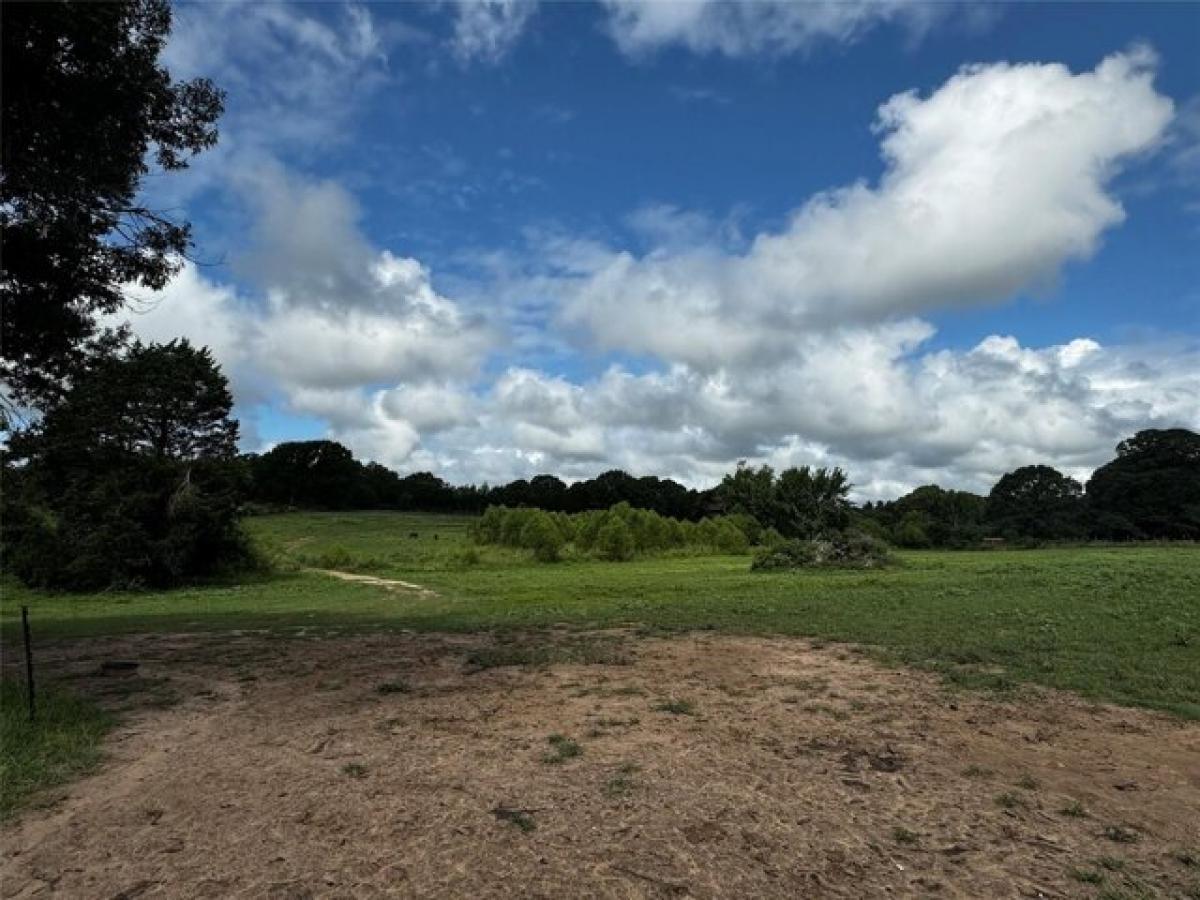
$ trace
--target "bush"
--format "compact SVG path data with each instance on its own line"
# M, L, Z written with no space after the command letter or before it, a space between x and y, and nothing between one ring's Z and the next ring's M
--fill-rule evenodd
M555 562L561 560L561 553L565 540L554 519L548 514L539 510L529 516L521 532L521 546L532 550L535 558L540 562Z
M489 507L469 531L478 544L499 544L533 550L540 561L559 560L565 546L570 543L576 552L606 559L627 559L638 553L653 553L688 547L723 553L739 554L748 552L751 543L747 534L768 535L746 516L724 516L702 520L699 524L663 516L653 511L634 508L627 503L619 503L607 510L596 510L571 514L528 508Z
M596 550L602 558L611 561L626 561L633 557L635 549L635 543L633 535L629 527L621 518L615 516L600 529L597 535Z
M791 540L775 546L765 548L757 553L751 565L752 570L766 571L811 568L840 568L863 569L880 568L890 563L892 558L887 546L877 539L860 532L845 531L810 540Z

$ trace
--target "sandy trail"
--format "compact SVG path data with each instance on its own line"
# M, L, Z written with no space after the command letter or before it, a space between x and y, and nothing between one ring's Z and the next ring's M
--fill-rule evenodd
M373 576L329 569L313 568L307 570L342 580L355 582L380 587L386 590L399 590L416 593L426 596L439 596L435 591L421 585L405 581L393 579L385 579Z
M126 897L1095 897L1099 887L1076 880L1072 870L1100 873L1108 886L1168 897L1196 896L1200 873L1181 851L1200 849L1200 725L1049 693L1004 700L947 691L927 674L886 669L854 653L793 640L697 635L663 639L609 633L631 663L479 669L469 661L489 638L396 634L320 640L174 636L70 643L42 657L85 686L98 657L138 657L146 677L168 676L184 700L170 709L139 711L115 737L103 771L70 787L53 808L30 811L3 830L3 896ZM575 739L583 752L556 764L545 761L555 732ZM496 815L497 809L527 810L526 828ZM538 641L580 642L588 637L558 631ZM1087 816L1059 812L1077 801Z

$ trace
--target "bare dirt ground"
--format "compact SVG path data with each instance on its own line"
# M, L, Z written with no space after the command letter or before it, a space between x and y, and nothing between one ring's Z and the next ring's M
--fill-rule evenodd
M59 896L75 898L204 897L1095 897L1103 887L1132 896L1200 897L1200 724L1043 692L1008 698L949 692L931 675L882 667L854 652L792 640L693 635L666 639L618 633L584 635L562 631L527 639L575 661L532 667L495 665L522 658L523 645L495 645L485 636L384 635L323 639L161 636L71 642L42 652L43 668L68 673L78 686L133 703L102 770L3 828L3 897ZM98 659L138 659L141 673L127 681L95 676Z

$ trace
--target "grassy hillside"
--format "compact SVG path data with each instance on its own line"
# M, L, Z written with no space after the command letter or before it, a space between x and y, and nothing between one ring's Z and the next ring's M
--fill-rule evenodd
M257 538L296 570L272 578L171 592L86 596L34 595L10 583L3 594L2 620L6 640L12 640L20 603L29 603L39 638L144 630L186 631L237 628L401 628L435 630L529 628L564 623L582 627L627 624L666 629L710 628L734 632L792 634L873 645L887 659L937 669L958 683L1003 687L1025 681L1078 691L1089 697L1165 709L1200 718L1200 549L1193 547L1082 548L1023 551L902 553L895 569L868 572L751 573L748 557L667 555L618 564L581 559L538 565L520 551L471 545L463 518L379 513L262 516L247 523ZM437 595L336 580L307 568L333 568L419 584Z

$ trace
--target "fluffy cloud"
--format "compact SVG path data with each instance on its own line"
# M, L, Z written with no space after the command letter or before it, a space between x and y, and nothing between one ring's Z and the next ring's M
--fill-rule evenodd
M756 360L777 360L793 353L796 335L843 323L1002 300L1025 288L1050 283L1065 262L1092 255L1104 230L1123 220L1123 209L1106 187L1125 159L1154 147L1172 118L1172 103L1153 89L1154 55L1147 49L1107 57L1094 71L1074 74L1061 64L967 66L926 98L911 92L896 95L880 107L877 123L886 170L876 186L858 183L814 197L796 211L783 231L758 235L744 253L731 253L711 244L681 250L666 248L638 258L627 252L613 252L575 284L565 321L586 328L602 346L653 354L707 368Z
M992 335L967 351L919 351L933 330L921 322L846 331L811 343L803 356L765 372L702 373L681 364L664 371L637 375L615 366L596 379L579 385L536 370L514 369L505 373L479 402L480 418L470 429L448 433L436 446L444 456L466 461L463 474L470 479L471 457L484 447L491 466L503 459L506 478L549 470L581 477L617 464L637 472L665 473L694 484L711 484L739 458L786 466L808 463L843 465L855 476L860 497L889 496L929 480L984 491L1005 471L1030 462L1051 462L1081 477L1109 457L1118 440L1143 427L1200 426L1200 344L1104 347L1087 338L1045 348L1022 347L1014 337Z
M581 478L614 466L709 485L741 458L782 466L807 463L843 465L857 481L859 497L890 496L927 481L981 490L1016 465L1045 461L1082 476L1109 456L1117 440L1143 427L1200 427L1200 345L1189 343L1105 347L1087 338L1039 348L996 334L965 350L930 350L934 327L919 317L930 310L994 302L1052 281L1066 261L1087 258L1124 214L1108 185L1129 157L1154 149L1172 117L1172 104L1153 89L1153 55L1134 49L1077 75L1058 65L992 65L965 68L929 96L901 93L880 107L877 124L886 171L876 184L857 183L811 198L781 230L744 239L737 226L668 206L643 207L625 222L646 249L635 254L585 240L543 237L532 275L497 253L479 261L492 275L475 287L493 311L488 322L436 287L427 266L375 245L362 231L355 199L337 183L298 178L275 162L254 159L227 176L253 221L242 255L232 261L242 286L220 285L190 264L161 296L139 299L131 322L139 335L160 341L181 333L210 346L231 375L242 409L264 402L320 420L359 455L404 470L430 468L456 481L499 481L546 471ZM642 366L614 365L595 378L572 378L552 364L576 353L565 331L594 349L643 354ZM370 58L372 42L363 36L351 58Z
M789 0L745 0L736 3L725 0L675 0L669 3L652 0L604 0L609 12L609 30L621 51L634 57L674 44L698 53L718 53L733 57L765 54L776 55L808 50L821 41L854 42L876 26L889 23L903 27L914 39L955 11L953 4L916 2L912 0L818 0L814 2L793 2Z

